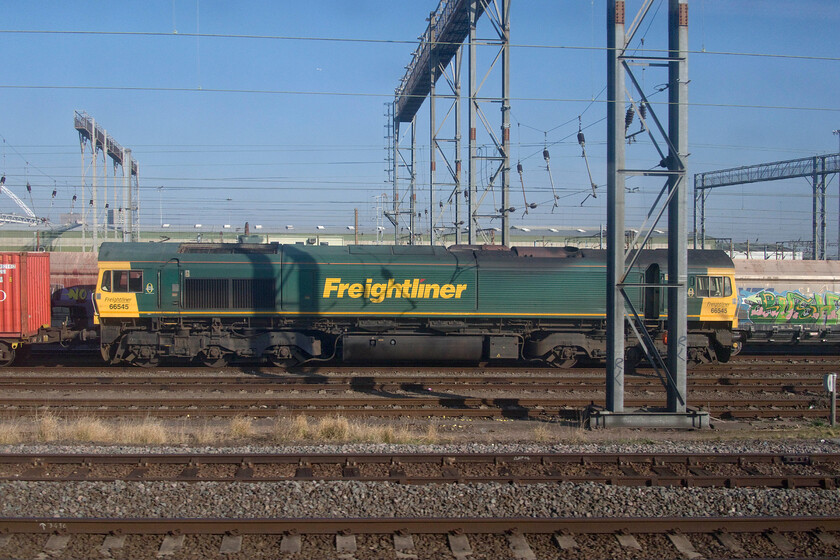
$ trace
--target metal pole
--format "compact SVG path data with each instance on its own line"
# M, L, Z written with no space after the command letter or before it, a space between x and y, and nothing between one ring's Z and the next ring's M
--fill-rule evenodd
M699 192L697 186L697 176L695 176L694 188L693 193L693 249L697 249L698 238L697 221L697 208L698 196Z
M435 11L430 14L429 33L428 37L430 52L429 60L430 80L429 106L430 112L430 135L429 174L430 189L429 212L429 228L430 246L435 244L434 232L435 220L435 195L436 143L436 89L435 87L438 63L437 50L435 43L435 26L436 22L435 15Z
M819 172L819 218L820 240L820 245L819 258L824 261L827 256L826 216L826 176L825 172L826 168L826 157L821 155L818 159L820 165Z
M133 204L131 170L132 166L131 155L131 149L125 148L123 152L123 165L125 186L123 219L124 221L124 233L123 237L124 241L132 241L133 236L132 219L132 208Z
M838 136L838 155L840 155L840 129L836 129L831 132ZM840 261L840 220L838 223L838 253L837 257ZM826 161L823 161L824 166Z
M107 145L107 131L103 129L103 196L105 203L105 207L107 208L108 204L107 167L108 158ZM105 225L103 233L104 238L107 242L108 236L108 212L106 208L105 212Z
M358 245L358 208L354 209L354 245Z
M119 207L118 200L118 187L116 166L116 162L114 162L113 167L113 217L114 237L114 241L118 240L120 234L118 226L118 211Z
M93 227L92 234L92 252L97 252L98 246L98 188L97 181L98 177L97 164L98 157L97 152L97 144L95 120L92 118L92 199L93 203L92 214Z
M670 200L668 211L668 340L667 347L668 369L672 373L674 381L667 389L667 408L669 412L686 412L687 379L687 283L686 172L684 161L688 154L688 69L687 65L688 49L688 0L669 0L669 117L669 137L675 152L668 156L668 169L673 173L668 180L669 193L675 189L677 194Z
M470 0L469 11L469 68L468 73L469 107L468 127L469 131L469 178L467 208L468 236L468 244L475 244L477 240L476 221L474 217L476 209L474 205L476 200L477 192L477 171L476 167L477 151L476 139L477 111L477 56L476 24L477 4L478 0Z
M411 147L410 160L411 164L410 179L410 209L411 213L410 222L410 233L411 237L410 244L415 245L416 219L416 169L415 165L416 159L416 115L411 122Z
M817 171L818 159L815 155L813 159L813 168L812 183L813 189L812 212L812 238L813 242L812 249L812 260L818 260L818 221L817 219L818 211L817 207L818 203L818 175Z
M607 56L607 109L607 189L608 193L607 210L607 277L606 281L607 301L607 363L606 408L613 412L624 412L624 385L625 305L618 282L624 273L625 219L625 180L622 172L625 164L624 127L624 101L625 97L624 72L620 59L625 40L625 4L623 0L607 0Z
M708 194L708 190L703 190L701 198L701 249L705 249L706 239L706 218L705 220L706 212L705 213L706 206L706 199Z
M501 174L502 204L503 211L501 219L502 225L502 244L510 247L510 213L508 209L510 205L509 197L510 173L510 105L509 97L510 89L510 0L501 0L502 53L501 57L502 63L501 69L502 73L501 109L502 115L502 170Z
M396 118L396 109L395 102L392 111L392 121L390 125L392 127L393 149L393 206L394 228L394 246L399 245L400 213L399 187L398 184L399 176L398 172L399 168L399 123Z
M138 164L132 160L130 170L134 169L134 173L129 174L130 182L133 176L131 207L131 211L132 227L131 231L132 235L132 241L140 241L141 228L140 225L140 203L139 178L139 164ZM129 149L129 157L131 153Z
M461 154L461 68L462 47L459 47L455 57L453 66L455 90L455 156L455 175L454 179L455 185L454 191L455 195L455 244L461 245L461 231L462 227L461 212L461 169L462 165Z
M85 139L81 132L79 133L81 154L81 179L82 201L82 208L87 208L84 206L85 178L86 174L85 151ZM86 231L87 227L86 220L86 211L82 211L82 252L86 252ZM73 205L72 212L75 213L75 208Z

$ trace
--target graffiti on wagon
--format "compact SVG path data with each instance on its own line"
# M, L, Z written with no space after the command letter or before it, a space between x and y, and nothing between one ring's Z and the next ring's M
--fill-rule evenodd
M804 295L798 291L778 291L763 289L759 291L740 290L741 306L738 319L756 324L777 324L830 325L837 325L840 311L840 294L833 292L823 292Z

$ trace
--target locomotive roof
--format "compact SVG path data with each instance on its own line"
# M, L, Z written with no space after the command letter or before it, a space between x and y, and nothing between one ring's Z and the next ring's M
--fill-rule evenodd
M557 266L561 260L566 264L606 265L607 250L566 247L521 247L507 248L500 246L454 246L450 248L423 246L363 245L331 246L283 245L276 243L265 244L213 243L152 243L106 242L101 245L99 256L100 261L132 261L165 262L172 259L187 260L227 260L236 254L236 260L277 260L284 258L300 262L345 262L397 261L408 257L417 262L457 262L467 260L487 266L518 267L526 260L529 266ZM734 264L723 250L688 250L688 260L691 268L731 268ZM667 249L642 250L636 262L636 267L645 267L657 262L664 270L667 266Z

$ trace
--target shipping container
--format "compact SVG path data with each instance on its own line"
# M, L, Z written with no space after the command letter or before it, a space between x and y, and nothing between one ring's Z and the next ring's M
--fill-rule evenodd
M51 322L50 287L50 253L28 252L19 253L0 253L0 343L0 352L6 347L13 348L22 342L33 342L32 337L36 336L42 327L49 327Z

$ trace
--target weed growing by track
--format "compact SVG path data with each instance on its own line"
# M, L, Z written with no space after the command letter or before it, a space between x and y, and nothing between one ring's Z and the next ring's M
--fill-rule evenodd
M361 422L352 422L341 416L323 418L313 423L305 416L297 416L291 422L287 419L279 419L275 422L271 435L273 441L279 443L300 442L313 443L334 442L372 443L430 444L439 442L436 426L432 423L423 435L403 428L395 428L391 426L376 426Z
M272 425L260 427L255 425L254 419L241 416L215 423L186 420L179 424L168 423L156 418L133 420L111 421L90 417L67 418L48 413L39 415L32 419L20 418L0 420L0 445L12 445L30 442L53 443L77 443L151 445L179 444L196 445L217 445L235 442L302 443L345 443L435 444L440 442L436 426L432 424L423 432L389 426L378 426L362 422L352 421L340 416L313 421L304 416L277 419Z

